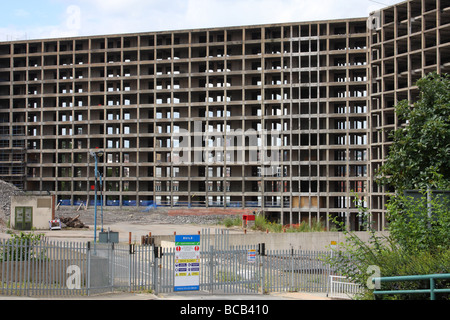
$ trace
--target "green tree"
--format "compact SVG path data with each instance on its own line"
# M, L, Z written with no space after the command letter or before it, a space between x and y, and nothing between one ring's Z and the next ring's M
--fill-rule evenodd
M400 102L395 108L398 118L404 125L395 130L392 137L393 141L386 161L377 172L376 181L382 184L391 186L396 190L400 192L406 189L415 189L426 190L427 188L446 189L450 188L450 75L444 74L431 73L416 82L420 92L419 100L411 106L409 102L405 100Z

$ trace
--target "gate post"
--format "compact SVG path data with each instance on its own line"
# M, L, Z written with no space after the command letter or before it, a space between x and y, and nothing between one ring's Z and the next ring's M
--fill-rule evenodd
M131 289L132 283L132 263L132 256L134 249L133 251L133 246L130 242L129 247L129 259L128 264L129 262L128 277L128 282L129 292L132 292L132 287Z
M114 243L111 243L111 247L108 248L108 254L110 254L109 260L110 276L110 280L111 292L115 291L114 290L115 282L115 250Z
M158 294L158 287L159 283L158 278L159 280L158 274L158 270L160 262L159 260L162 252L162 248L158 247L155 245L153 245L153 272L152 270L153 276L153 283L152 285L154 289L155 294Z
M213 275L213 263L214 265L213 258L213 248L215 248L211 245L210 244L209 261L209 274L210 292L212 295L213 291L214 282Z
M90 273L91 268L90 263L90 257L91 253L90 246L90 242L87 242L87 296L90 296L90 279L91 271Z
M293 291L294 279L294 250L295 249L291 248L291 257L290 261L291 265L291 277L290 286L290 290Z
M265 249L265 243L260 243L258 246L258 252L260 261L261 275L261 293L264 294L265 290L265 267L264 263Z

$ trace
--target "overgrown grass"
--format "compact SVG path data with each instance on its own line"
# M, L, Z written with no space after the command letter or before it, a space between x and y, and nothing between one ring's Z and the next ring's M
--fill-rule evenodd
M274 222L270 222L267 218L262 215L256 215L255 220L255 226L250 229L254 230L263 231L268 231L274 233L280 233L284 232L288 233L297 232L322 232L326 230L322 222L316 220L312 222L311 227L308 223L304 222L294 225L284 225ZM242 216L235 216L224 219L221 224L222 224L229 228L235 226L242 226Z
M228 228L234 226L242 226L242 218L239 216L232 216L234 217L229 217L224 219L224 220L220 223L226 226Z
M267 231L275 233L279 233L284 232L288 233L303 232L321 232L326 230L322 222L315 220L310 225L306 222L301 222L300 224L290 225L284 225L277 223L268 221L264 216L260 215L255 217L255 227L252 229L263 231Z

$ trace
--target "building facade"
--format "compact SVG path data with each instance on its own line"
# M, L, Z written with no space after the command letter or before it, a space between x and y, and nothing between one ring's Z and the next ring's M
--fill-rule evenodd
M391 142L390 133L403 125L395 115L394 108L398 101L407 100L413 102L417 100L419 92L415 82L428 73L435 71L439 73L450 73L450 1L446 0L437 1L431 0L409 0L381 10L370 15L368 23L371 30L368 41L369 56L370 60L369 77L371 81L369 89L370 93L370 116L369 120L370 134L369 140L370 146L370 167L371 183L370 210L373 218L381 222L385 221L385 208L388 192L393 192L373 182L374 173L383 163L388 153Z
M100 153L97 172L102 175L104 205L114 206L221 207L256 208L273 220L286 224L320 220L331 230L331 218L338 216L353 230L358 230L362 224L355 201L357 196L361 205L371 209L371 219L379 231L385 227L384 207L386 191L372 181L373 172L381 165L389 147L388 132L400 125L395 118L393 106L401 99L413 100L418 94L413 82L430 71L447 72L449 61L450 4L443 0L410 0L374 13L369 17L340 20L86 37L5 42L0 43L0 178L36 195L54 193L64 206L93 202L95 177L94 159L90 155L91 150Z

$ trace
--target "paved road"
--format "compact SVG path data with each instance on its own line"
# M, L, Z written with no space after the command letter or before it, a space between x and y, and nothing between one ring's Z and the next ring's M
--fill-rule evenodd
M256 294L241 295L209 294L205 292L185 292L181 293L163 293L156 295L149 293L112 293L81 297L76 296L74 297L39 298L29 297L5 296L0 296L0 300L122 300L131 300L135 301L144 300L174 300L185 301L220 300L231 301L262 300L266 301L273 300L333 300L328 298L327 298L325 294L316 294L297 292L272 293L268 295Z
M197 292L199 293L162 293L155 297L158 299L167 300L332 300L326 297L326 294L314 294L298 292L292 292L272 293L267 295L257 294L240 295L224 294L215 295L215 294L210 295L206 293Z

